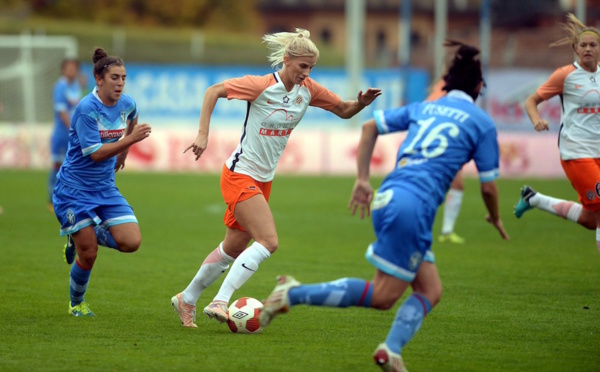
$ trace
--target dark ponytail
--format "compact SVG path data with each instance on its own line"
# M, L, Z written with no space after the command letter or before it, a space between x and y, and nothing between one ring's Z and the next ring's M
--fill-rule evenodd
M94 64L94 76L98 76L103 77L107 70L110 65L124 66L124 62L120 57L114 56L108 56L107 52L102 48L96 48L94 52L92 60Z
M443 78L445 84L441 89L448 92L455 89L463 91L469 95L475 100L478 94L477 88L483 80L481 68L481 62L478 57L480 53L479 49L455 40L447 39L444 44L445 47L458 47L450 66Z

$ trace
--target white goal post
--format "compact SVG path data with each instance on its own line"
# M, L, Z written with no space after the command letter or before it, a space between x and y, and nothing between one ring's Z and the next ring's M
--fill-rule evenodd
M29 125L52 122L53 113L52 100L53 87L60 75L60 65L64 58L77 58L78 48L77 41L74 37L66 36L56 36L34 35L24 33L20 35L0 35L0 122L17 124L22 123Z

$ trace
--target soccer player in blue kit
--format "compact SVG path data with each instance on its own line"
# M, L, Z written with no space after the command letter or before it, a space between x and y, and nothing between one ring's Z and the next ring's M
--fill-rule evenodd
M287 312L291 306L302 304L337 307L360 306L386 310L392 308L408 287L412 286L413 291L398 310L386 340L378 345L374 353L375 363L387 371L406 371L401 356L402 350L420 328L425 317L441 299L442 287L431 249L434 217L454 177L464 164L473 159L477 167L481 184L481 194L488 213L486 220L496 228L503 239L509 239L499 215L497 186L494 180L498 177L499 155L496 129L490 117L474 103L483 85L479 49L448 39L444 46L458 46L450 67L444 77L446 96L432 102L413 103L404 107L374 112L374 118L363 125L357 160L358 173L349 205L353 215L359 207L361 218L373 211L372 219L377 240L367 248L366 259L378 269L372 282L355 278L344 278L331 282L308 285L302 285L291 276L279 276L277 285L265 302L260 316L261 326L267 326L277 314ZM402 143L397 156L397 167L386 177L373 200L373 191L369 179L370 161L378 135L408 130L406 140Z
M76 316L94 316L84 298L93 265L97 256L98 245L116 249L122 252L135 252L141 244L141 234L138 223L132 209L115 185L115 172L124 167L129 147L150 136L151 128L148 124L137 125L138 115L134 100L123 92L126 76L124 64L121 58L107 55L105 49L97 48L93 57L96 86L92 92L84 97L76 108L71 119L72 124L69 133L69 145L65 161L59 171L53 197L54 211L61 225L60 236L66 236L65 257L69 265L78 256L70 272L70 291L69 314Z
M71 116L82 95L82 85L79 76L79 61L75 59L64 59L61 64L61 76L54 86L53 95L54 125L50 140L50 144L52 167L48 179L48 209L52 211L52 196L56 181L56 176L64 160L68 145L69 132L71 121Z

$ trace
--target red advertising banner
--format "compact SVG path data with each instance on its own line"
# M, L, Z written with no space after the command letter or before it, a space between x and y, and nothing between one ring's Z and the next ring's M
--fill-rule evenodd
M223 164L237 145L241 137L241 131L229 128L212 128L207 149L200 160L195 161L192 153L182 153L193 141L196 133L195 129L168 129L158 128L153 130L149 138L133 146L130 150L126 164L126 170L173 172L220 172ZM343 129L321 130L300 128L293 132L278 165L277 174L348 175L355 174L357 148L361 129ZM560 165L557 144L557 133L505 133L499 133L499 142L501 151L500 168L501 177L540 177L547 178L564 176ZM0 168L23 168L42 169L50 167L49 144L49 126L26 127L0 126ZM393 134L379 137L372 159L372 175L385 175L395 167L396 153L404 138L404 134ZM477 172L472 162L465 166L466 175L476 176Z

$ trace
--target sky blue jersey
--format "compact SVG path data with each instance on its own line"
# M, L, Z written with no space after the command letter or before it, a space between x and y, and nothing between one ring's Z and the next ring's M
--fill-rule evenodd
M463 165L473 159L476 165L481 182L489 182L498 178L499 150L495 125L489 115L475 105L473 99L463 91L455 90L435 101L415 103L399 108L375 111L374 115L379 134L383 134L409 130L398 152L396 167L384 180L381 188L390 187L399 184L411 190L425 202L437 208L443 201L452 181Z
M85 96L77 106L72 117L72 124L69 133L69 144L66 158L58 174L58 179L65 184L84 190L93 191L105 189L114 185L114 168L117 159L113 157L103 161L94 162L89 155L99 150L103 144L116 142L121 138L125 131L128 121L135 119L137 115L136 104L130 96L123 94L117 103L110 107L103 104L99 97L95 88L91 93Z
M59 115L60 112L66 112L70 116L72 115L75 108L81 99L82 91L79 81L75 79L72 83L69 83L66 77L62 76L54 85L53 96L54 123L53 134L53 140L59 140L68 137L68 130Z

